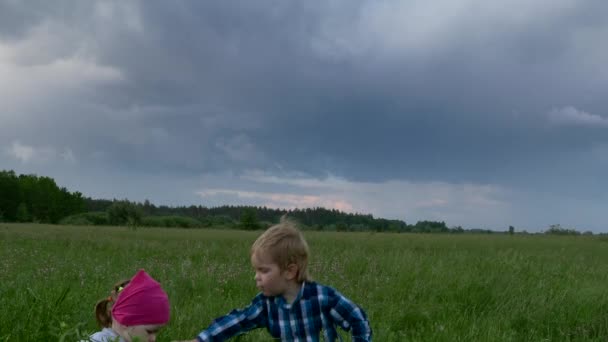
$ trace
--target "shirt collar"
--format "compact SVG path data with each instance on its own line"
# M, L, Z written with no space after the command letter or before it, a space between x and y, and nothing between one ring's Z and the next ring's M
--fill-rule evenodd
M306 281L303 281L300 290L297 295L292 304L288 304L284 298L283 296L279 296L275 297L275 301L276 301L278 305L287 309L291 309L291 307L297 303L300 299L304 297Z

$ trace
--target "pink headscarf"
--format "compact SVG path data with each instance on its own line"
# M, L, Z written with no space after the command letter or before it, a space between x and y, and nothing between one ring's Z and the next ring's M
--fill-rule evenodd
M151 278L142 268L137 273L119 294L116 302L112 308L112 316L121 324L126 326L141 325L149 325L164 324L169 321L170 309L168 297L158 282Z

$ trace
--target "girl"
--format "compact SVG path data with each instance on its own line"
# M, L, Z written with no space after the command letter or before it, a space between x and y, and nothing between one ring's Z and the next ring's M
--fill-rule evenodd
M139 270L131 280L117 284L109 297L98 302L95 310L97 322L103 329L90 336L90 341L97 342L131 342L136 338L138 342L155 341L158 331L169 322L170 311L168 297L159 284L143 270Z

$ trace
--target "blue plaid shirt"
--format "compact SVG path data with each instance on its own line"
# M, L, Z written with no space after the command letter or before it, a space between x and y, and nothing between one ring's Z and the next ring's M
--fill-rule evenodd
M273 338L283 341L298 341L315 342L320 341L321 332L325 341L332 342L336 341L338 337L336 326L351 332L353 342L372 341L372 331L365 313L362 309L331 287L321 285L314 282L305 282L298 296L290 306L282 296L266 297L261 293L257 295L249 306L243 309L234 310L225 316L215 319L209 327L198 335L198 340L202 342L209 342L224 341L232 337L257 328L266 327Z

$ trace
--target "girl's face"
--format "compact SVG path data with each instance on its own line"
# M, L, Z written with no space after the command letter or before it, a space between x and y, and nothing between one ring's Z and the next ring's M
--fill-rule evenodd
M156 337L161 328L165 326L165 324L159 325L145 325L127 326L123 326L119 324L113 324L113 328L125 341L130 342L156 342Z
M155 342L157 334L164 325L140 325L128 327L128 331L130 339L130 341L153 342Z

